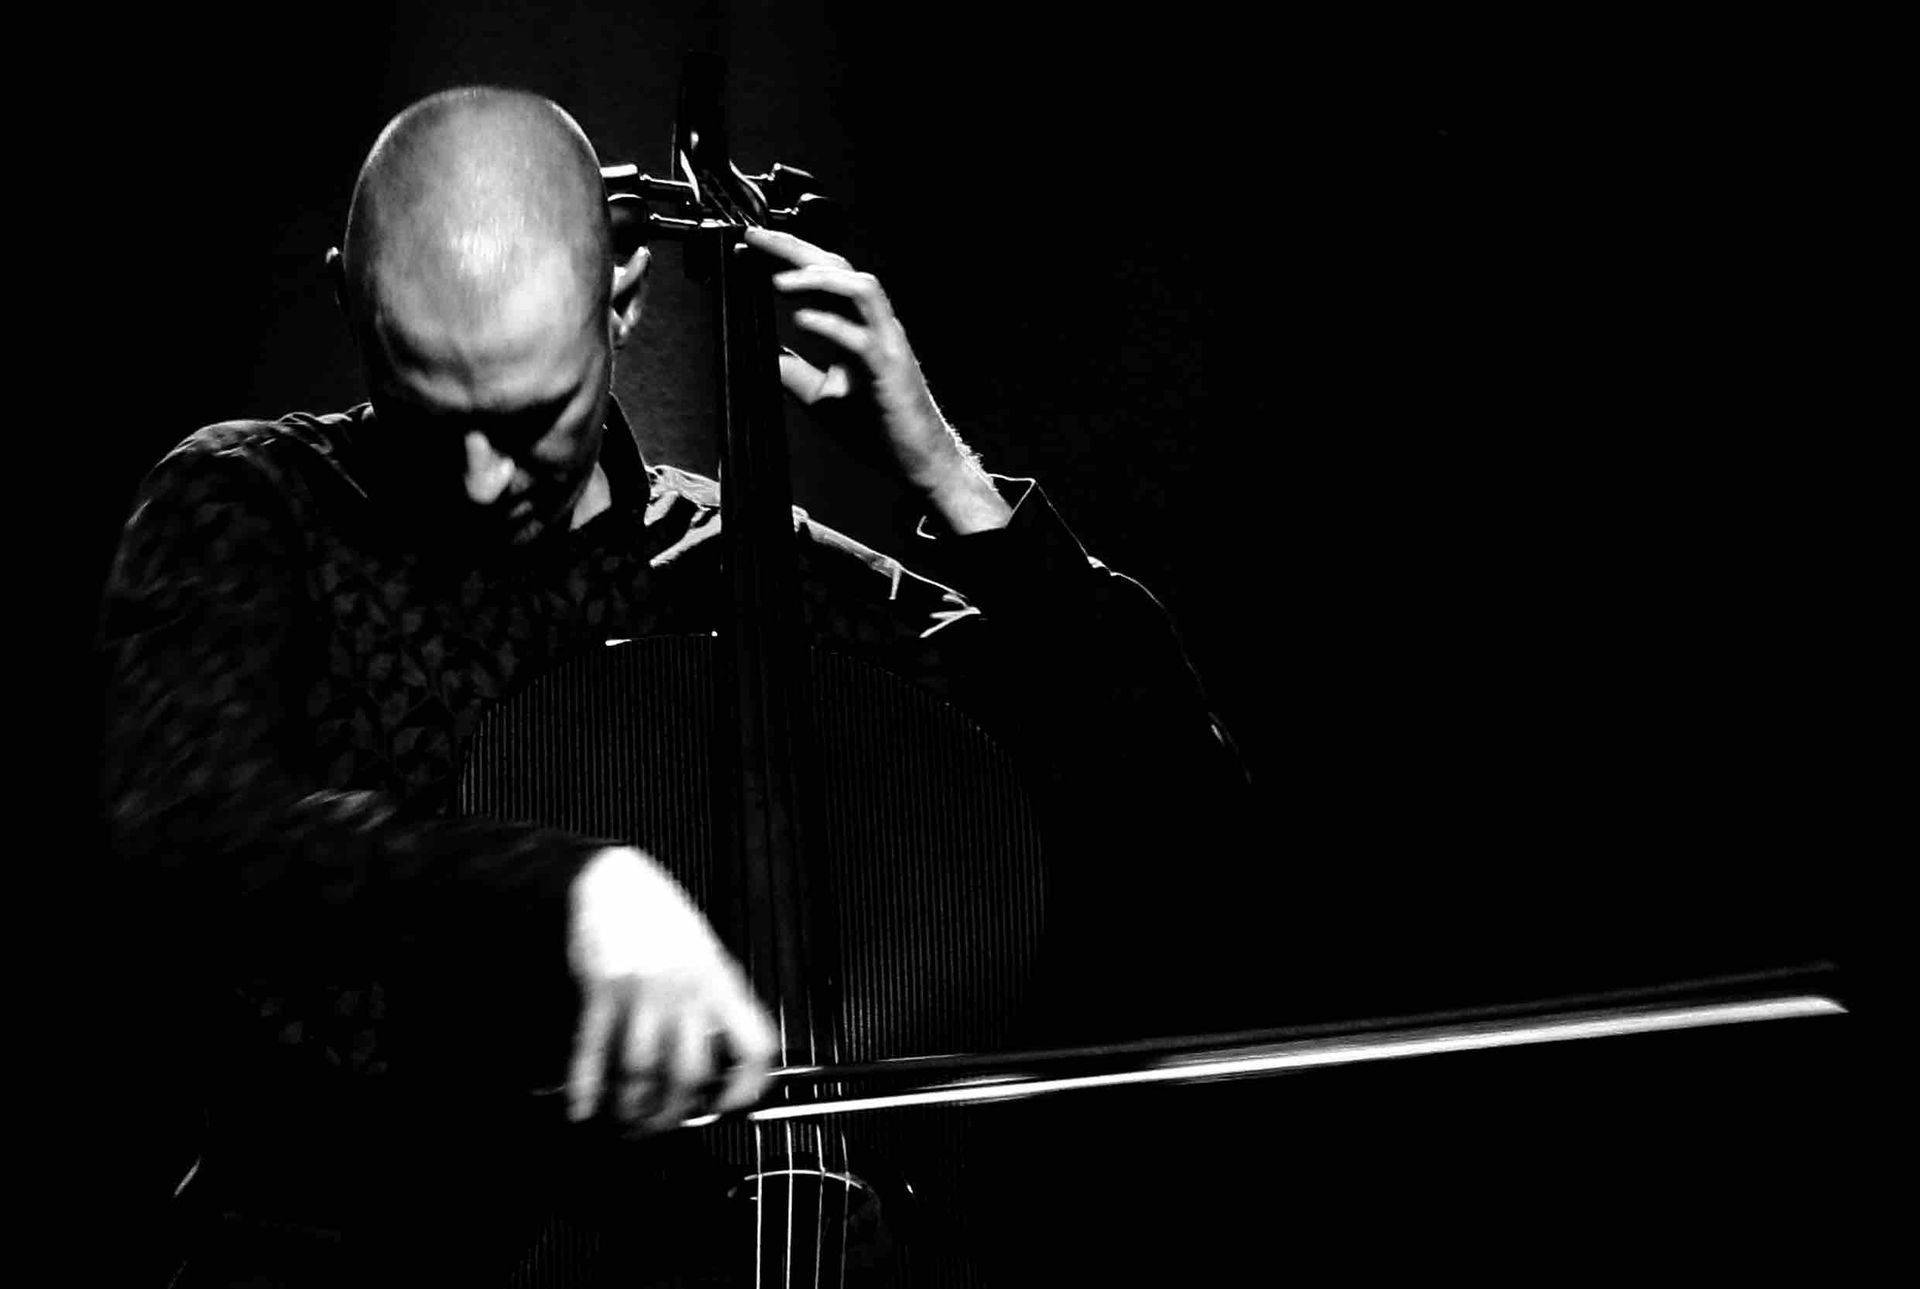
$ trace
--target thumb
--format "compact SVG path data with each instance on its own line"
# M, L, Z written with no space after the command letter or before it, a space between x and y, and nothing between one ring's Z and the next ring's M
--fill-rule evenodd
M784 348L778 359L782 385L804 404L810 405L817 399L826 379L826 373L815 367L790 348Z
M809 362L792 349L784 347L779 359L781 377L784 387L805 405L811 406L823 400L843 398L851 391L851 384L847 369L838 363L823 370Z

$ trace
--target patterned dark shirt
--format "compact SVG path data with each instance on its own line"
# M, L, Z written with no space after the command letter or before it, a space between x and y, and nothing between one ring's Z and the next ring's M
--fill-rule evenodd
M173 449L145 479L110 572L101 619L108 706L104 806L115 847L227 1000L214 1019L225 1103L252 1102L258 1114L235 1112L236 1135L257 1137L299 1117L312 1140L334 1132L325 1105L404 1071L414 1054L403 1040L407 997L392 981L434 975L509 985L518 972L563 973L566 891L588 858L607 842L531 824L458 816L450 808L464 746L490 708L571 653L616 638L711 630L721 618L718 485L678 469L646 466L617 407L611 409L602 460L613 494L609 509L535 553L478 569L422 551L376 488L368 408L208 426ZM796 512L804 619L811 631L843 641L1012 728L1049 703L1061 728L1096 719L1108 790L1155 778L1169 763L1231 779L1235 763L1163 612L1139 584L1090 559L1033 481L995 480L1015 510L1007 529L961 537L921 531L928 579Z

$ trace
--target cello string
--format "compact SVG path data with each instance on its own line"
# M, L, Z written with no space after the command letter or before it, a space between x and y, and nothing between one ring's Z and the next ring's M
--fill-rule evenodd
M766 1125L757 1122L753 1124L754 1130L753 1142L755 1161L754 1169L755 1189L754 1211L755 1215L754 1268L754 1289L762 1289L762 1275L764 1264L763 1241L762 1237L764 1220L764 1183L765 1171L763 1142Z
M813 1237L814 1258L813 1289L819 1289L820 1283L822 1241L826 1227L825 1201L828 1161L826 1156L824 1126L817 1122L812 1124L815 1168L817 1172ZM821 1051L816 1012L820 1001L811 987L815 969L804 949L808 940L802 935L802 972L806 978L799 982L805 989L806 1044L810 1060L818 1061ZM797 935L810 926L817 892L817 883L811 886L802 882L799 889L804 893L794 923ZM798 1179L799 1160L794 1156L790 1146L790 1166L795 1170L790 1176L789 1201L789 1258L792 1251L792 1229L791 1224L792 1186ZM801 649L796 660L796 672L804 677L811 667L811 652ZM829 1026L830 1042L833 1031Z
M854 1173L846 1135L840 1124L834 1124L833 1137L838 1146L839 1170L843 1180L839 1184L838 1263L836 1279L843 1289L846 1281ZM849 1031L848 1000L852 995L843 987L834 997L834 1019L838 1021L829 1032L830 1057L836 1065L841 1064L845 1054L843 1050ZM840 955L838 978L845 982L850 976L842 932L834 937L834 951ZM828 1162L828 1152L823 1139L821 1154L824 1169ZM828 1097L840 1096L839 1088L827 1092ZM844 736L836 734L836 743ZM827 1125L822 1122L823 1136Z
M793 1126L790 1121L786 1126L785 1141L786 1215L786 1236L783 1254L782 1289L791 1289L795 1251L795 1188L799 1175L800 1161L795 1148ZM813 1041L811 1010L809 1006L805 1019L806 1046L810 1057L817 1050ZM784 964L787 959L785 953L777 956L777 961ZM789 1089L785 1092L790 1099L796 1096L795 1090ZM806 980L796 982L804 991ZM786 1048L783 1028L783 1055Z
M818 1119L810 1125L814 1130L814 1156L819 1175L816 1191L816 1206L814 1240L814 1262L813 1289L820 1289L822 1262L822 1243L825 1237L826 1223L826 1188L830 1163L826 1147L826 1127Z
M813 1289L818 1289L820 1248L825 1228L824 1215L824 1160L818 1147L822 1133L816 1122L813 1126L816 1141L815 1162L820 1175L815 1188L816 1199L813 1230L814 1262ZM794 1256L794 1189L801 1174L801 1158L793 1144L790 1122L788 1149L789 1164L787 1284L791 1287ZM810 990L806 994L806 1045L810 1059L817 1059L820 1053L814 1010L817 1001ZM802 909L802 920L807 912Z
M755 1273L756 1289L760 1288L765 1262L764 1222L767 1207L764 1202L766 1169L760 1142L756 1139L756 1206ZM784 993L780 993L777 1009L780 1037L780 1053L783 1061L788 1058L789 1047L786 1003ZM782 1097L791 1103L792 1089L782 1088ZM791 1139L791 1124L786 1126L786 1136ZM777 956L774 965L777 976L778 962Z
M834 1132L840 1144L839 1179L834 1183L839 1189L839 1211L837 1224L838 1262L838 1279L844 1284L848 1237L848 1202L852 1173L843 1133ZM822 1264L819 1240L824 1238L826 1197L825 1192L834 1164L828 1145L828 1125L816 1118L816 1154L821 1172L819 1194L819 1230L816 1236L816 1251L814 1289L820 1289ZM842 1040L845 1024L843 992L836 990L832 1002L835 1010L829 1012L826 1038L829 1058L836 1064L840 1064ZM824 741L823 732L816 727L816 740ZM824 792L814 798L824 806ZM836 934L833 949L839 951L839 938ZM809 659L817 659L820 655L813 653Z
M846 1180L841 1183L840 1202L838 1284L844 1289L846 1281L851 1207L853 1192L853 1176L846 1134L843 1128L836 1128L835 1135L838 1141L841 1164L840 1172Z
M848 1251L848 1236L853 1173L845 1133L836 1125L834 1136L839 1145L840 1205L838 1228L838 1282L844 1289ZM842 1036L845 1028L843 1015L840 1024L829 1028L828 1039L830 1059L837 1065L842 1061ZM819 1153L822 1170L822 1201L824 1206L825 1174L832 1164L826 1141L826 1124L816 1120L820 1133ZM819 1289L818 1264L816 1270L815 1289ZM837 1088L828 1095L839 1096Z
M814 1264L813 1289L819 1289L820 1253L825 1227L825 1159L821 1143L823 1136L821 1126L816 1122L808 1126L814 1129L814 1159L819 1175L815 1190L815 1221L813 1231ZM809 993L808 1008L807 1042L810 1055L818 1056L819 1046L814 1024L813 1007L816 1001ZM794 1179L797 1184L799 1162L796 1157Z
M817 1121L812 1125L815 1133L815 1157L819 1172L816 1188L816 1220L814 1243L813 1289L820 1289L824 1238L826 1229L825 1216L827 1173L827 1164L824 1148L824 1127Z
M794 1184L798 1171L793 1142L793 1126L788 1122L786 1130L787 1186L787 1235L783 1261L783 1289L791 1289L794 1246Z

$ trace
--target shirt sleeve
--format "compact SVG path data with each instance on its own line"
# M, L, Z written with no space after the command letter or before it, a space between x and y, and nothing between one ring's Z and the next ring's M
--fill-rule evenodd
M1234 744L1214 709L1164 606L1144 585L1088 554L1036 480L995 476L991 480L1014 510L1006 527L962 535L944 533L932 518L922 518L917 527L920 561L932 576L954 587L991 622L1013 637L1022 663L996 678L1002 684L1018 673L1041 681L1042 690L1022 696L1029 703L1045 694L1082 723L1108 751L1144 771L1176 761L1222 783L1246 786L1247 775Z
M551 941L555 963L563 961L566 896L573 879L602 842L532 825L421 814L378 792L329 790L302 765L306 621L301 537L288 503L259 467L240 451L181 448L164 460L144 482L110 570L101 617L101 659L105 670L104 817L117 852L211 940L214 954L233 952L245 970L325 978L367 969L397 953L484 954L491 944Z

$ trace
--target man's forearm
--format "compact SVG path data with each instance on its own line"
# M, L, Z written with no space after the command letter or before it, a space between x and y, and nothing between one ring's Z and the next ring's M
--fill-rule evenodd
M925 492L928 511L953 534L964 535L1005 527L1014 512L970 454L964 454Z

